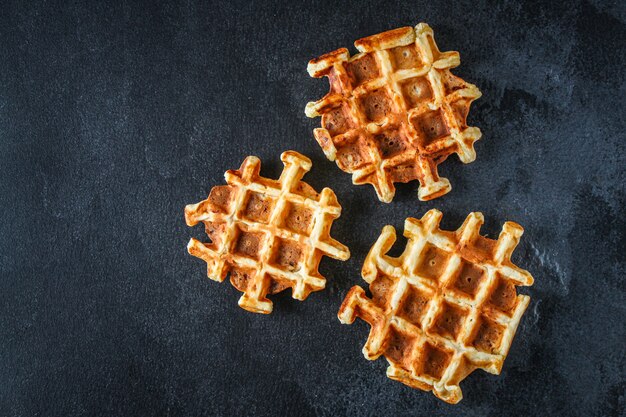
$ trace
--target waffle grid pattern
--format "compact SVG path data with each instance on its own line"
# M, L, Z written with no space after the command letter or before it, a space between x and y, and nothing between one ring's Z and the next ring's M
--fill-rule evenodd
M272 313L272 302L265 297L291 287L293 299L304 300L311 291L319 291L325 287L325 279L318 272L319 263L323 255L343 260L349 259L349 249L329 236L332 223L341 213L341 209L332 190L325 188L319 195L307 184L299 180L311 169L311 160L296 152L288 151L280 155L285 167L278 181L260 177L260 160L255 157L247 157L238 171L226 171L225 177L228 185L214 188L207 200L185 207L186 224L193 226L203 221L212 243L204 243L192 238L188 245L189 253L207 262L207 274L211 279L221 282L231 271L231 283L243 293L238 304L246 310L259 313Z
M532 285L533 279L529 273L512 264L510 258L523 232L522 227L512 222L505 223L497 241L478 235L484 217L479 213L471 213L457 232L440 231L439 225L442 215L438 210L431 210L420 219L407 218L404 235L408 240L404 253L396 259L386 255L396 239L394 227L386 226L365 260L362 272L363 277L370 285L372 299L367 298L363 289L357 285L349 291L337 315L342 323L352 323L357 316L371 324L369 337L363 349L366 358L373 360L384 354L390 365L387 371L389 377L416 388L433 391L436 396L450 403L456 403L463 398L459 383L476 368L499 375L521 317L530 302L529 296L517 294L515 287Z
M472 162L476 156L473 145L481 136L480 129L465 125L470 103L482 95L477 87L452 75L449 70L461 64L458 52L440 52L434 41L432 29L426 24L420 22L415 28L407 27L386 32L356 41L355 45L360 53L352 57L344 47L309 62L308 71L312 77L328 76L332 90L320 101L307 103L306 114L310 117L322 116L322 127L314 130L315 137L329 160L336 161L341 169L352 174L354 184L369 183L373 185L381 202L391 202L395 193L394 182L406 182L417 179L421 182L418 195L421 200L429 200L447 193L451 188L449 181L438 176L437 165L455 152L463 163Z

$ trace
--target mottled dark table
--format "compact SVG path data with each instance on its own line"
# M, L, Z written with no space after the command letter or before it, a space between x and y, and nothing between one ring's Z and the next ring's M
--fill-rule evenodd
M617 416L625 413L625 120L626 8L623 2L464 2L311 2L276 5L248 2L110 2L44 2L4 1L0 6L0 402L0 416L138 415L491 415L544 415ZM527 229L513 260L534 274L535 286L521 290L532 297L500 377L477 371L462 383L465 399L455 407L385 378L386 361L368 362L360 352L369 328L363 322L343 327L335 316L344 295L353 284L362 284L360 268L366 252L386 223L401 229L406 216L420 216L431 207L444 211L443 225L454 230L471 210L485 213L484 232L495 238L505 220L517 221ZM311 135L318 122L304 117L305 102L322 97L328 83L309 78L305 68L309 58L351 43L361 36L428 21L442 50L460 50L462 63L455 73L478 86L483 94L470 111L470 122L483 130L474 164L462 165L455 156L440 167L454 187L449 196L426 203L416 200L416 183L400 186L393 204L378 203L370 186L353 187L350 176L325 159ZM317 189L331 185L345 209L332 234L350 247L353 256L347 263L324 259L321 270L328 278L327 289L300 303L285 293L274 297L274 313L267 317L248 313L236 306L239 293L229 285L207 280L203 262L186 254L187 239L203 232L184 225L183 206L203 199L212 185L222 183L224 170L237 167L247 154L262 158L267 176L280 173L279 152L295 149L311 157L315 166L305 179Z

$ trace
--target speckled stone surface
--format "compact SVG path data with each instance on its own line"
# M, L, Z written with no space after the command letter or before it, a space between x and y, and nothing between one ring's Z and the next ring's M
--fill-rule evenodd
M115 2L71 3L4 1L0 9L0 416L137 415L368 415L491 416L512 415L617 416L625 414L625 179L626 8L623 2L463 2L312 2L275 5L247 2ZM461 384L465 398L455 407L385 378L386 361L369 362L360 354L369 328L363 322L343 327L335 317L342 298L353 284L363 284L359 270L367 251L386 223L401 229L406 216L419 216L432 207L444 211L443 226L456 229L471 210L485 213L484 232L495 238L505 220L520 222L526 231L513 260L535 276L535 286L521 290L532 297L500 377L477 371ZM472 107L469 121L483 131L475 163L463 166L454 156L439 167L454 187L446 197L425 203L416 199L417 184L400 185L393 204L379 203L371 186L352 186L350 177L324 158L311 133L320 121L305 118L304 105L324 94L328 83L307 76L307 60L370 34L423 21L431 24L441 50L459 50L462 64L454 73L478 86L484 95ZM201 228L188 228L183 221L183 205L204 199L213 185L223 183L223 171L237 167L247 154L261 157L266 176L280 173L279 153L289 148L307 154L315 164L305 180L317 189L332 186L344 208L332 234L352 249L348 263L324 259L321 269L328 278L327 289L300 303L285 293L274 297L274 313L269 316L254 315L237 307L238 292L227 283L220 285L207 279L203 262L186 254L187 239L202 236Z

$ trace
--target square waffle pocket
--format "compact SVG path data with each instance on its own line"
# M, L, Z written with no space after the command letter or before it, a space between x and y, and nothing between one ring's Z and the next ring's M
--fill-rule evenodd
M438 210L430 210L419 220L412 218L406 219L404 234L408 242L403 254L397 258L386 256L396 239L395 229L387 225L367 256L362 269L362 276L370 285L372 299L368 298L361 287L355 286L348 293L339 310L338 317L343 324L351 324L357 316L370 324L370 335L362 351L366 358L372 360L384 355L389 363L386 376L415 388L433 392L439 398L449 403L457 403L463 398L459 383L477 367L493 374L499 374L520 320L530 301L528 296L517 294L516 287L533 285L532 275L512 263L510 258L523 232L522 227L512 222L506 222L497 241L479 235L484 216L479 213L471 213L457 232L441 231L439 225L442 215Z
M311 160L296 152L288 151L280 155L285 167L278 181L259 176L260 160L253 156L247 157L239 170L228 170L225 176L228 185L214 187L207 199L197 204L185 206L185 222L191 227L202 221L211 242L203 243L193 238L189 241L188 250L190 254L206 261L208 277L219 282L223 281L229 272L231 284L243 293L239 301L241 307L252 312L268 314L272 312L272 303L266 296L291 288L293 299L305 300L310 292L322 290L327 280L317 270L323 255L346 261L350 256L348 248L330 237L331 224L342 212L333 190L325 187L320 194L300 179L311 169Z
M420 183L418 194L419 200L430 200L448 193L452 187L447 179L439 177L437 166L455 152L463 163L472 162L476 156L473 145L482 136L479 128L467 126L466 118L472 101L482 96L477 87L453 75L449 70L461 64L458 52L440 52L434 40L432 28L421 22L415 28L404 27L357 40L354 44L360 53L351 57L347 49L342 48L310 61L307 70L312 77L328 77L331 91L319 101L307 103L305 112L308 117L321 116L322 127L314 130L314 135L329 160L336 162L340 169L352 174L354 184L373 184L379 199L385 203L393 200L396 182L404 183L417 179Z

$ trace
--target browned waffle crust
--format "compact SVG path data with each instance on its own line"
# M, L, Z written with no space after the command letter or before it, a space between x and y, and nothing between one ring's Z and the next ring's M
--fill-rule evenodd
M355 286L349 291L337 315L342 323L352 323L356 317L360 317L371 325L369 337L363 349L366 358L373 360L384 354L390 365L387 371L388 377L415 388L432 391L436 396L449 403L456 403L463 398L459 383L477 367L494 374L499 374L521 317L529 303L529 296L517 295L516 286L531 286L534 280L529 273L513 264L510 259L524 229L516 223L506 222L498 239L493 240L479 235L479 231L483 221L482 213L471 213L456 232L439 230L439 224L442 214L437 210L430 210L420 219L406 218L404 235L409 241L402 255L395 258L386 255L396 239L395 228L386 226L364 262L362 276L370 285L372 299L368 299L361 287Z
M352 174L354 184L372 183L381 202L391 202L395 193L395 182L407 182L417 179L420 183L418 195L421 200L429 200L447 193L451 188L448 179L439 177L437 166L455 152L463 163L472 162L476 157L473 145L482 135L477 127L468 127L466 120L471 102L482 95L477 87L453 75L449 70L461 64L458 52L440 52L435 43L432 30L427 24L421 23L414 28L404 27L358 40L354 43L360 53L351 57L347 49L342 48L310 61L307 69L312 77L328 76L331 91L319 101L307 103L306 114L311 117L321 116L322 127L314 130L314 135L327 157L345 171Z
M346 261L350 256L348 248L330 237L332 222L342 213L333 190L325 187L320 194L300 179L311 169L311 160L296 152L288 151L280 155L285 167L278 181L259 176L260 160L253 156L247 157L239 170L229 170L224 174L228 185L214 187L207 199L197 204L189 205L185 207L185 220L190 227L202 221L211 242L204 243L192 238L188 245L189 253L206 261L208 278L222 282L229 272L232 285L244 293L238 302L241 307L252 312L271 314L272 302L265 297L292 287L292 297L303 301L311 291L319 291L325 287L326 280L317 270L323 255Z

